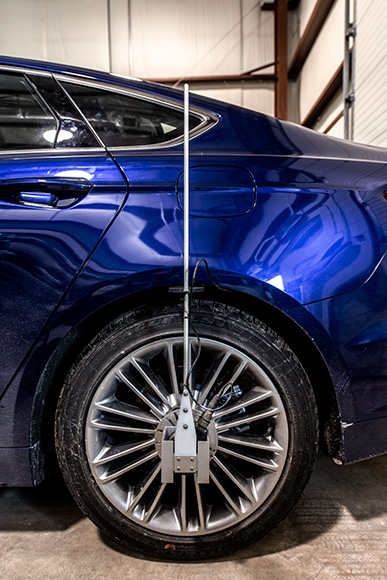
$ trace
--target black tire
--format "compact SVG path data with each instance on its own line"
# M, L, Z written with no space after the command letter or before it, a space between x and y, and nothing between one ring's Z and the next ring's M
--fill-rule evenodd
M56 419L56 449L62 473L77 503L96 525L128 547L152 556L176 560L196 560L225 555L253 542L273 528L284 518L300 495L310 476L316 459L318 433L316 404L313 392L302 366L280 337L257 319L232 307L206 301L194 301L192 305L192 322L202 341L202 352L194 372L193 386L200 384L199 396L218 371L218 376L205 400L209 400L235 374L233 392L218 401L226 406L215 415L209 429L212 451L210 484L198 484L193 475L175 474L175 482L161 488L159 446L152 442L157 429L175 422L177 401L176 385L181 385L181 365L176 363L177 375L175 380L167 361L180 361L182 318L181 304L171 304L143 307L125 314L106 327L80 356L66 378L58 403Z

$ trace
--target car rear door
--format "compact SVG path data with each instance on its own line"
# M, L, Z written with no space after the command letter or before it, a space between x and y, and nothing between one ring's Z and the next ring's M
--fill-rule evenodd
M7 69L0 71L0 325L0 395L9 382L41 330L84 265L125 200L127 189L125 179L101 143L91 132L81 116L49 73L35 73Z

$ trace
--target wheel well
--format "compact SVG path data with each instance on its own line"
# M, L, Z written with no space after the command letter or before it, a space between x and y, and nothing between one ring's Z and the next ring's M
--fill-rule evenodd
M269 303L246 294L214 291L211 288L212 299L229 304L240 309L243 303L243 310L262 321L275 331L286 343L295 354L301 363L308 377L314 392L318 409L320 430L320 446L328 456L340 460L342 455L342 441L340 415L338 403L332 379L325 361L312 339L296 322L279 309Z
M53 431L56 407L63 381L75 360L91 340L110 322L127 311L145 304L176 301L177 296L168 292L168 288L157 288L159 289L139 293L116 301L95 312L67 334L51 357L42 374L35 397L32 416L31 433L32 444L40 440L45 464L50 464L54 451ZM320 444L329 456L340 459L342 442L338 404L329 371L319 351L305 331L281 311L268 303L248 295L237 292L224 292L211 288L205 288L203 293L196 295L196 298L221 302L240 309L243 302L243 310L259 319L270 327L288 344L304 367L314 391L318 408L320 427Z

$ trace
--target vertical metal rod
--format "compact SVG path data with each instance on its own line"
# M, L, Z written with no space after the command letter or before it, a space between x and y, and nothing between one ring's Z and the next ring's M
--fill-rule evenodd
M343 89L344 111L344 138L353 140L354 110L354 73L355 45L356 23L356 2L353 0L345 0L345 47L343 69ZM351 14L352 7L352 16Z
M349 94L349 62L350 56L349 49L350 37L348 34L348 30L350 26L350 0L345 0L345 47L343 67L343 88L344 110L344 138L348 140L349 138L349 114L350 104L348 100Z
M356 40L357 18L357 0L353 0L353 14L352 18L354 35L353 40L352 46L351 61L351 76L352 96L351 113L350 128L349 137L351 140L355 140L355 113L356 103L355 99L356 83L356 60L357 56L356 51Z
M112 34L111 13L111 9L110 0L107 0L107 18L108 40L108 52L109 66L109 70L110 74L113 70L112 61Z
M129 58L129 72L128 70L130 77L133 73L133 52L132 31L132 25L131 21L132 17L131 0L128 0L128 38L129 44L128 42Z
M189 210L190 212L189 203L189 86L186 82L184 85L184 310L183 333L183 339L184 359L183 366L184 386L190 389L190 381L188 374L190 367L190 362L189 325L190 308L189 299Z

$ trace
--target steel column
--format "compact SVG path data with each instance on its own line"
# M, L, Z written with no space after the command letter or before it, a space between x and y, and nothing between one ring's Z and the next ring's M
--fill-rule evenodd
M276 73L277 81L275 87L275 115L282 119L287 119L287 102L288 80L287 46L288 42L288 22L287 24L288 15L287 0L275 0L275 49Z

